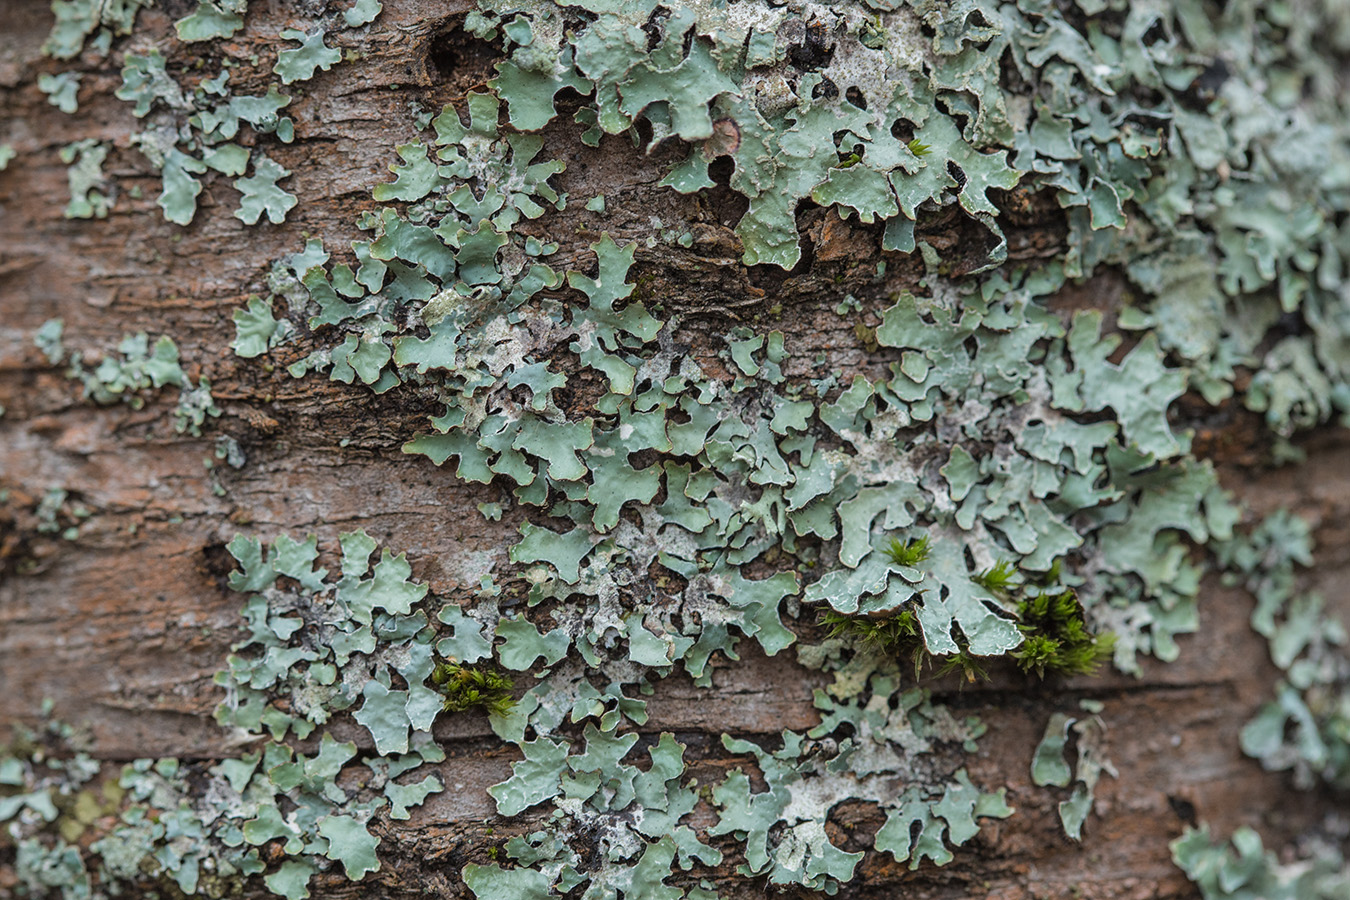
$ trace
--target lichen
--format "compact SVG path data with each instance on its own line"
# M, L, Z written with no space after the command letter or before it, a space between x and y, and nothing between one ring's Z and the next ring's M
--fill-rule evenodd
M1268 640L1271 660L1283 675L1273 687L1274 696L1241 732L1242 749L1272 771L1292 770L1300 788L1312 788L1321 783L1337 787L1350 785L1350 664L1344 649L1350 640L1341 621L1329 610L1320 594L1300 590L1297 570L1313 562L1313 545L1309 523L1286 512L1276 513L1219 549L1230 579L1243 585L1257 598L1251 619L1252 629Z
M78 109L77 94L82 76L78 73L67 72L54 75L44 72L38 76L38 88L47 95L49 103L67 114L75 114Z
M203 189L199 177L213 171L232 177L243 198L235 216L247 224L256 224L263 214L276 225L298 201L275 184L290 173L263 153L252 154L258 136L271 135L284 144L294 140L294 120L279 113L292 101L272 84L263 95L232 96L229 83L235 62L226 59L214 75L198 77L194 85L180 84L166 68L167 60L157 46L140 53L130 49L123 55L122 84L114 94L133 105L133 115L148 122L146 129L133 135L132 142L161 176L162 190L158 200L167 221L186 227L196 216L196 199ZM131 33L138 9L154 5L154 0L54 0L57 21L43 51L59 60L77 57L89 36L97 33L95 51L107 56L113 36ZM341 52L324 44L326 29L319 27L307 32L294 29L283 30L280 38L300 40L302 47L281 49L273 72L285 86L308 80L342 60ZM229 38L243 26L248 0L200 0L195 11L175 22L177 35L185 44ZM71 114L76 111L79 72L39 75L39 84L52 104ZM343 24L353 29L371 23L382 9L378 0L362 0L344 13ZM71 217L106 216L106 208L77 206L73 199ZM87 170L80 170L82 182L102 177L96 168L103 156L88 156ZM250 126L256 139L236 143L242 125ZM72 169L72 198L76 197L76 169ZM252 159L254 175L243 178Z
M1350 872L1333 834L1310 836L1299 849L1298 859L1281 861L1264 848L1261 837L1251 828L1243 827L1236 830L1228 843L1214 843L1207 826L1199 829L1190 828L1171 844L1174 861L1199 888L1204 900L1315 900L1343 896L1350 887Z
M316 543L279 537L266 553L257 542L238 538L229 547L244 568L230 577L231 586L249 596L243 611L250 631L216 679L226 690L216 718L256 749L214 765L143 759L127 765L116 783L127 799L114 804L118 822L88 846L98 865L93 883L98 897L149 877L173 880L184 894L196 893L201 879L261 876L269 890L292 899L308 896L311 875L339 864L347 878L357 880L380 867L375 851L380 841L366 827L373 816L387 807L389 818L401 819L444 785L433 770L414 782L406 774L446 758L428 732L445 699L431 684L433 660L426 612L412 608L427 595L425 586L407 580L407 562L387 553L371 568L375 542L359 532L342 536L342 578L326 584L327 570L315 569ZM90 896L90 878L82 861L76 871L66 844L42 839L41 824L57 821L66 805L60 800L98 772L99 766L80 753L66 760L39 749L0 757L0 784L19 788L0 795L0 821L11 821L10 837L27 850L20 876L30 883L61 888L69 897ZM361 754L353 742L338 742L325 730L313 754L298 753L281 740L289 732L302 738L360 700L355 719L370 730L377 753ZM363 777L340 787L336 776L351 765L366 765ZM264 860L258 848L280 839L281 859ZM391 674L396 672L409 690L391 690Z
M63 215L67 218L106 218L114 202L107 194L107 179L102 169L108 153L108 147L94 139L84 139L63 147L60 153L60 160L69 165L67 176L68 180L70 199Z
M153 4L155 0L53 0L51 7L56 19L50 34L43 46L43 52L58 59L68 60L78 56L92 35L92 49L100 56L107 56L114 36L130 34L138 11Z
M45 322L34 336L34 341L52 366L66 364L65 377L82 383L85 398L99 405L124 403L135 409L142 409L149 395L166 386L176 386L181 390L174 413L176 432L199 436L207 418L217 417L222 413L212 397L210 380L203 377L194 382L181 368L178 347L169 336L161 336L151 345L145 332L123 336L115 351L89 360L81 350L67 352L63 342L64 326L60 319Z
M1100 715L1104 707L1099 701L1083 700L1078 704L1086 716L1076 718L1062 713L1054 713L1047 724L1042 740L1035 750L1031 767L1032 781L1039 786L1073 787L1070 796L1058 804L1059 815L1066 835L1080 841L1084 822L1092 808L1095 788L1103 772L1116 776L1116 771L1103 753L1105 725ZM1072 770L1063 755L1072 733L1078 759Z

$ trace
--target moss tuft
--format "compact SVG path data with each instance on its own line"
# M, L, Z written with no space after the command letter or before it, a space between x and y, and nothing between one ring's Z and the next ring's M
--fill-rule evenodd
M928 535L920 538L902 542L896 538L892 538L884 552L895 564L912 567L917 567L929 557L931 550L931 543Z
M498 715L506 715L515 706L515 700L511 693L514 684L511 678L492 668L466 666L454 661L445 661L438 664L431 675L431 680L445 696L443 707L447 712L463 712L477 707Z
M1022 671L1033 672L1043 678L1047 671L1068 675L1095 674L1102 662L1110 658L1117 637L1113 633L1093 634L1087 629L1083 608L1074 591L1066 589L1058 592L1039 592L1018 602L1019 627L1027 637L1023 645L1012 653Z

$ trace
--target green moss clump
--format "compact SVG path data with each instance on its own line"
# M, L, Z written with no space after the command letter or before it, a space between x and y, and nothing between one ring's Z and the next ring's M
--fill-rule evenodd
M1006 560L1000 560L994 566L975 576L973 580L988 590L1007 594L1014 589L1018 583L1016 566L1010 561Z
M1068 675L1093 674L1112 653L1116 638L1114 633L1093 634L1087 630L1083 608L1074 591L1068 589L1057 592L1041 592L1018 601L1019 627L1027 637L1023 645L1012 653L1023 672L1035 671L1042 679L1047 671Z
M917 619L913 611L906 609L885 617L846 614L831 610L824 611L818 621L829 629L829 637L847 637L885 654L909 658L913 665L915 678L919 679L926 664L937 664L935 675L940 677L959 670L969 683L979 678L988 679L987 673L971 654L963 650L949 655L936 655L927 650Z
M1117 637L1112 633L1094 634L1088 630L1083 607L1072 589L1054 587L1060 576L1059 562L1034 580L1023 577L1012 562L1002 559L996 565L976 576L974 580L1005 601L1015 603L1019 629L1026 637L1024 643L1011 653L1022 671L1044 678L1047 671L1067 675L1094 674L1112 652Z
M919 641L916 650L922 650L922 640L916 617L911 610L903 610L890 616L876 618L863 615L851 615L831 610L824 610L818 622L828 628L830 637L848 637L860 642L888 652L893 652L913 641Z
M1011 655L1021 671L1044 678L1047 672L1069 675L1094 674L1112 652L1117 637L1112 633L1094 634L1088 628L1083 607L1072 589L1054 587L1060 573L1058 562L1047 572L1029 579L1011 562L1003 559L971 579L1016 609L1017 627L1026 639ZM936 660L938 677L959 670L970 681L989 676L966 647L952 654L936 656L928 651L914 610L906 608L885 616L853 615L826 609L818 621L829 629L829 637L847 637L887 654L910 658L917 679L928 662ZM893 538L885 552L895 563L912 567L920 565L931 553L930 539L925 537L905 542Z
M931 543L928 536L903 542L893 537L884 552L895 564L916 567L927 559L931 552Z
M498 715L506 715L516 704L511 692L514 684L511 678L491 668L466 666L454 661L445 661L437 664L430 679L445 696L443 707L447 712L463 712L477 707Z

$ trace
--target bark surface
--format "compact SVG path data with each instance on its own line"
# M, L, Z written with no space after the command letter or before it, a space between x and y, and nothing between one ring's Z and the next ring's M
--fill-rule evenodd
M305 234L355 238L352 224L400 143L413 137L409 101L435 111L491 78L495 49L459 30L466 3L388 0L356 63L339 64L296 92L296 141L267 151L295 174L286 187L302 200L283 226L243 227L230 213L237 199L225 178L208 184L192 227L166 224L154 204L158 181L129 140L138 123L112 93L121 80L112 64L83 65L79 115L61 116L36 87L37 73L57 69L38 52L51 22L46 0L10 0L0 10L0 127L19 155L0 176L0 485L9 498L0 508L0 725L37 722L45 698L60 719L89 729L97 758L113 762L151 755L211 760L239 752L210 716L220 696L211 679L240 633L240 596L226 589L227 543L236 532L319 534L321 548L356 526L410 557L415 576L443 596L470 589L481 573L458 561L505 548L513 528L469 514L496 493L398 451L432 409L403 394L378 398L364 388L286 376L283 365L309 351L305 341L283 348L273 370L232 355L230 314L264 286L270 261L299 248ZM1272 845L1320 817L1330 806L1241 755L1237 736L1276 680L1263 640L1249 629L1250 597L1214 582L1204 591L1200 634L1184 638L1178 663L1146 662L1140 679L1116 674L1036 685L1002 670L987 684L937 683L938 698L990 725L970 775L984 787L1006 786L1016 817L990 825L945 868L907 869L870 855L841 897L1190 897L1194 889L1171 864L1166 843L1200 818L1224 835L1243 823L1260 827ZM644 295L685 314L682 338L695 347L737 322L766 316L794 340L792 376L804 376L821 352L835 372L870 371L888 360L862 352L854 328L878 319L835 315L838 298L851 291L873 310L891 293L914 285L923 270L918 257L881 252L879 232L813 209L800 216L806 259L792 272L743 266L733 226L744 202L728 190L694 199L654 188L668 159L642 157L626 139L608 137L592 150L564 114L545 133L547 151L568 163L556 182L574 196L607 195L603 215L571 208L554 219L552 232L577 235L559 263L605 231L644 247L654 216L694 232L693 246L641 249L633 272ZM324 896L466 896L458 869L530 822L498 819L485 787L507 777L512 759L479 714L444 717L436 732L449 755L440 772L448 787L405 821L381 826L383 870L355 885L333 875L313 886ZM1350 442L1341 431L1305 437L1306 465L1271 469L1259 421L1241 409L1211 408L1196 400L1173 409L1177 427L1195 427L1199 454L1218 462L1224 483L1261 514L1285 504L1319 522L1316 580L1329 589L1350 579ZM734 765L716 738L724 730L755 737L817 724L810 693L817 679L783 654L722 667L710 692L674 675L658 685L644 733L671 731L689 747L690 773L706 784ZM33 331L53 316L64 318L70 348L110 348L129 331L174 337L189 375L209 377L224 414L195 439L174 434L168 393L141 409L95 407L32 346ZM1063 796L1030 784L1028 762L1056 696L1103 700L1116 779L1104 779L1081 847L1062 836L1054 807ZM88 136L114 144L106 168L117 186L116 206L105 221L66 221L66 173L56 150ZM1012 255L1034 257L1056 253L1065 230L1058 208L1044 197L1003 197ZM980 229L959 216L920 223L920 231L958 270L983 260ZM39 530L34 507L50 487L62 487L92 512L73 542ZM238 60L259 53L264 76L275 48L248 40L286 28L289 3L251 3L249 30L221 48ZM846 851L868 847L882 816L861 804L836 811L832 838ZM1056 298L1062 310L1118 306L1123 285L1105 274ZM249 458L242 470L203 466L223 433L238 439ZM167 36L184 3L165 2L139 19L143 34ZM732 854L722 872L724 896L761 896L768 887L735 877ZM348 720L333 731L364 746L370 736ZM0 848L0 896L14 886L5 869L14 851ZM872 278L884 258L886 280Z

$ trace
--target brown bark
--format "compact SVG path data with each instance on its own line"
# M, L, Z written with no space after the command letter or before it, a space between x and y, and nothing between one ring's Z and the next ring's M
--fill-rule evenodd
M236 532L319 534L322 547L356 526L409 555L417 577L445 596L467 588L479 575L456 562L470 552L502 552L511 526L471 520L464 512L496 494L398 451L428 411L414 399L285 374L232 356L230 314L263 284L270 261L299 248L305 233L356 237L352 223L400 142L413 137L408 101L436 110L489 78L495 50L455 28L467 4L391 0L368 38L339 38L367 55L318 76L296 93L297 140L267 151L295 174L285 186L302 200L283 226L244 227L229 214L236 196L225 178L208 183L195 224L184 230L164 222L154 204L158 181L128 140L139 124L112 92L121 80L110 63L85 63L78 115L61 116L35 87L36 73L59 68L38 53L50 23L46 0L10 0L0 12L0 129L20 155L0 177L0 488L10 492L0 511L0 723L35 722L45 697L61 719L89 728L98 757L112 762L150 755L210 760L232 752L210 715L219 697L210 679L238 634L240 597L224 588L225 544ZM982 717L991 726L970 774L981 786L1007 785L1016 817L990 826L947 867L909 871L870 856L842 897L1183 897L1194 891L1170 862L1166 843L1189 821L1203 818L1224 834L1241 824L1261 825L1271 843L1321 815L1327 805L1241 755L1237 736L1275 680L1263 642L1246 624L1252 601L1239 591L1210 584L1203 595L1201 634L1184 639L1177 664L1146 663L1140 679L1115 675L1032 688L1010 677L961 691L953 680L936 686L947 702ZM552 233L577 235L561 262L606 229L618 239L646 239L654 216L694 231L693 247L640 250L635 274L643 292L682 312L689 336L759 317L793 335L797 376L822 352L832 369L852 372L884 361L861 351L854 324L832 313L839 297L853 291L870 310L922 273L918 258L880 252L878 233L815 210L802 217L811 252L795 272L743 267L731 228L743 207L730 191L695 199L653 189L667 159L643 157L623 138L588 149L566 115L546 132L547 148L569 166L555 181L575 196L607 195L607 213L562 213ZM450 757L441 769L449 790L383 833L383 871L359 884L319 884L323 896L463 895L458 869L468 860L486 861L488 825L501 837L523 826L497 820L485 787L506 777L511 757L477 715L445 719L438 733ZM1196 407L1199 444L1221 464L1225 483L1261 512L1289 503L1321 520L1319 582L1331 587L1350 578L1350 475L1345 434L1309 438L1307 465L1274 471L1261 468L1263 437L1248 415ZM704 784L732 765L715 738L730 722L751 735L811 726L813 678L786 654L719 669L711 692L674 676L658 685L644 732L675 731ZM225 412L199 440L174 434L167 395L139 410L92 407L31 345L39 324L59 315L73 349L109 348L126 332L170 334L192 376L207 375ZM1079 695L1103 700L1116 779L1104 781L1081 847L1062 837L1054 810L1059 795L1030 785L1028 763L1050 710ZM57 148L86 136L114 143L107 166L119 191L114 212L104 221L65 221L66 183ZM1012 252L1029 257L1055 251L1064 229L1056 209L1040 198L1017 198L1027 211L1006 218ZM252 3L249 30L222 50L239 60L260 53L256 88L270 68L268 37L287 25L289 3ZM32 510L45 488L61 486L93 512L74 541L38 532ZM957 267L973 268L982 256L979 231L953 218L921 225ZM215 496L204 462L220 434L234 435L249 455L243 470L216 469L225 496ZM848 849L864 846L881 821L873 809L838 810L834 838ZM1109 307L1120 286L1106 275L1061 297L1062 307ZM168 35L178 3L141 15L139 39ZM728 862L725 896L759 896L766 887L736 879ZM338 737L369 740L350 722ZM888 276L875 282L875 263L885 258Z

